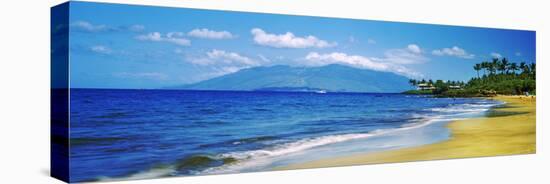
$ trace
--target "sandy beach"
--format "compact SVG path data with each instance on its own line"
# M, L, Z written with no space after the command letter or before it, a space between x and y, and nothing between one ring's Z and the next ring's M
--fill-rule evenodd
M536 97L514 96L499 96L490 98L506 102L505 106L496 108L492 110L484 117L455 121L448 124L447 127L451 130L452 134L450 139L442 142L416 147L370 153L319 160L277 168L276 170L297 169L342 166L385 163L446 159L522 154L531 154L536 152Z

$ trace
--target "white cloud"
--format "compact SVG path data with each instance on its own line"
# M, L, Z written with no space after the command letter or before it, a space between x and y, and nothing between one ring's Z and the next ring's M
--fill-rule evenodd
M232 64L254 65L258 64L257 63L257 62L247 57L239 55L238 53L232 52L227 52L223 50L219 50L215 49L207 53L207 55L209 59L217 60L221 61L225 63Z
M515 56L522 56L522 53L521 52L517 52L516 51Z
M145 30L145 26L141 25L133 25L129 27L128 30L135 32L140 32L144 30Z
M76 21L71 24L70 27L79 31L92 32L96 32L107 31L112 29L105 25L95 25L89 22L85 21Z
M321 48L332 47L338 44L334 42L330 43L327 41L323 40L311 35L303 37L299 37L295 36L292 32L288 32L279 35L267 33L263 30L259 28L255 28L250 31L254 37L254 41L256 44L266 46L278 48Z
M248 68L250 67L246 67L230 66L223 66L225 67L214 68L215 72L211 75L215 76L219 76L231 73L233 73L237 72L242 69Z
M492 56L490 57L497 58L502 58L502 55L499 53L494 52L490 54Z
M264 62L271 62L271 60L263 55L262 54L258 54L258 57Z
M177 32L170 32L163 35L161 33L157 32L154 32L143 35L140 35L135 38L142 41L163 42L171 43L183 46L187 46L191 45L191 41L183 37L185 33Z
M252 67L259 66L260 62L245 56L239 54L234 52L230 52L222 50L213 49L213 50L206 52L202 57L188 58L187 57L186 61L200 67L204 67L210 71L209 76L218 76L239 71L239 70Z
M422 52L419 46L415 44L409 44L407 47L407 49L411 52L416 54L420 54Z
M135 73L125 72L121 72L119 73L115 73L113 74L115 77L131 79L138 79L157 80L166 80L169 78L166 74L155 72L147 72Z
M476 56L474 55L469 53L463 49L457 46L453 46L452 48L446 48L434 50L432 52L433 55L442 56L452 56L467 59L472 59Z
M153 32L145 35L140 35L136 37L138 40L147 41L162 41L163 39L161 33L157 32Z
M90 50L96 53L108 55L108 54L112 54L113 53L112 49L111 49L108 47L101 45L98 45L90 47Z
M370 58L373 60L381 62L386 62L400 64L413 64L422 63L428 60L428 58L424 57L422 53L423 53L422 49L418 45L414 44L409 44L406 48L398 49L393 49L387 50L384 54L385 58Z
M126 31L139 32L145 30L145 26L141 25L121 26L110 26L101 24L101 25L92 24L92 23L85 21L76 21L70 24L71 29L78 31L85 32L96 33L100 32L117 31Z
M202 29L194 29L187 33L188 36L193 37L208 39L231 39L235 37L233 34L227 31L215 31L204 28Z
M307 62L306 65L317 66L321 66L331 64L342 64L354 67L373 70L377 71L390 72L400 75L411 77L418 77L422 74L413 71L403 66L392 63L386 62L381 62L364 56L356 55L349 55L345 53L338 52L334 52L326 54L320 54L316 52L311 52L304 58Z

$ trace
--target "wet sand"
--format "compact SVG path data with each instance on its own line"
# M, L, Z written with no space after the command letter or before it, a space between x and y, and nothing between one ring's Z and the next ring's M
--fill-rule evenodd
M462 120L452 122L447 125L452 134L450 139L442 142L422 146L355 155L319 160L276 168L276 170L297 169L341 166L386 163L461 158L522 154L531 154L536 152L536 97L514 96L498 96L490 98L506 102L505 106L492 109L485 117Z

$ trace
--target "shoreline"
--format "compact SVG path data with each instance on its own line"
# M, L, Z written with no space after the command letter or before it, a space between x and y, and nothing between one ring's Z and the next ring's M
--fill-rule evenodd
M324 159L309 162L293 164L286 166L276 168L273 170L304 169L326 167L333 167L372 164L433 160L477 157L496 156L523 154L531 154L536 153L536 97L532 96L498 96L485 98L506 102L503 107L494 107L483 117L474 118L454 121L446 125L451 131L451 138L441 142L414 147L368 153Z

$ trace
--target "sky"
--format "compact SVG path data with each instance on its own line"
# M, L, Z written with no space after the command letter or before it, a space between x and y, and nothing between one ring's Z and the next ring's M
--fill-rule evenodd
M287 65L299 67L314 67L332 64L340 64L362 69L393 73L410 78L418 79L467 80L477 75L472 66L477 63L496 57L500 58L504 57L513 62L535 63L535 31L528 31L450 26L347 19L206 10L81 2L71 2L69 22L70 84L72 88L159 88L189 84L236 72L247 68L280 65Z

